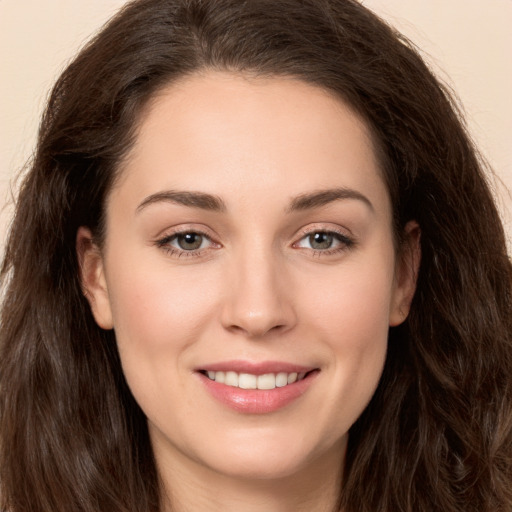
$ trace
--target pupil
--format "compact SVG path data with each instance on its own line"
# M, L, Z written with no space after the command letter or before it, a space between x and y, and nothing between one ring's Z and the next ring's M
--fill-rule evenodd
M310 235L310 244L313 249L327 249L331 247L333 240L333 236L327 233L315 233L312 235Z
M188 250L193 250L197 249L201 246L202 242L202 236L196 233L186 233L178 236L178 244L181 249Z

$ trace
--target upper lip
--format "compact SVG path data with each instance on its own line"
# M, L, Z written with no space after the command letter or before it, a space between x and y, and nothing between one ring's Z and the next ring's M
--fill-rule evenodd
M231 360L229 361L217 362L205 365L197 368L196 371L232 371L238 373L246 373L256 375L260 375L274 373L306 373L318 369L313 366L306 366L288 362L278 361L267 361L259 362L239 360Z

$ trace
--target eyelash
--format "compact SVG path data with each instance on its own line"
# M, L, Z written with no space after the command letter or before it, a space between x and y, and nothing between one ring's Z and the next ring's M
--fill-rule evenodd
M198 257L203 255L211 247L200 249L188 250L175 248L169 244L180 236L190 234L197 235L220 248L220 244L214 242L210 236L203 231L191 229L184 229L172 233L156 241L155 244L171 256L176 258L187 257ZM313 255L318 257L334 255L351 249L356 245L356 241L344 233L335 230L321 229L310 229L302 232L300 239L292 244L292 247L299 248L298 244L309 237L313 235L321 234L331 236L341 245L339 247L323 249L305 248L311 251Z

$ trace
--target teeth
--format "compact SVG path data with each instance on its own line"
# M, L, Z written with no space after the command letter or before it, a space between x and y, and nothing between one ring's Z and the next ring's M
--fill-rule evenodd
M289 373L287 379L287 383L290 384L294 383L297 379L298 375L297 373Z
M237 373L232 371L229 371L225 373L225 377L224 384L225 384L229 386L238 387L239 385L239 376Z
M276 376L273 374L264 374L257 377L257 388L261 390L267 390L274 389L276 386Z
M249 389L270 390L279 387L283 387L287 385L292 384L305 378L306 372L299 373L293 372L290 373L282 372L276 374L272 373L255 376L257 375L245 373L238 373L231 371L224 372L222 371L208 371L207 375L209 379L226 385L243 389Z
M242 388L243 389L257 389L257 377L254 375L243 373L239 375L238 382L238 387Z
M276 374L275 383L277 388L278 387L283 387L287 385L288 383L288 374L283 372Z

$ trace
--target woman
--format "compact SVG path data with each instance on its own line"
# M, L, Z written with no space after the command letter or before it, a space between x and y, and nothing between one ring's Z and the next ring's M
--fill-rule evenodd
M2 316L0 371L1 509L8 511L333 510L340 511L507 511L512 509L512 427L511 272L500 222L477 155L449 97L405 40L354 1L137 0L122 10L68 67L55 86L42 125L35 160L22 185L3 266L6 288Z

